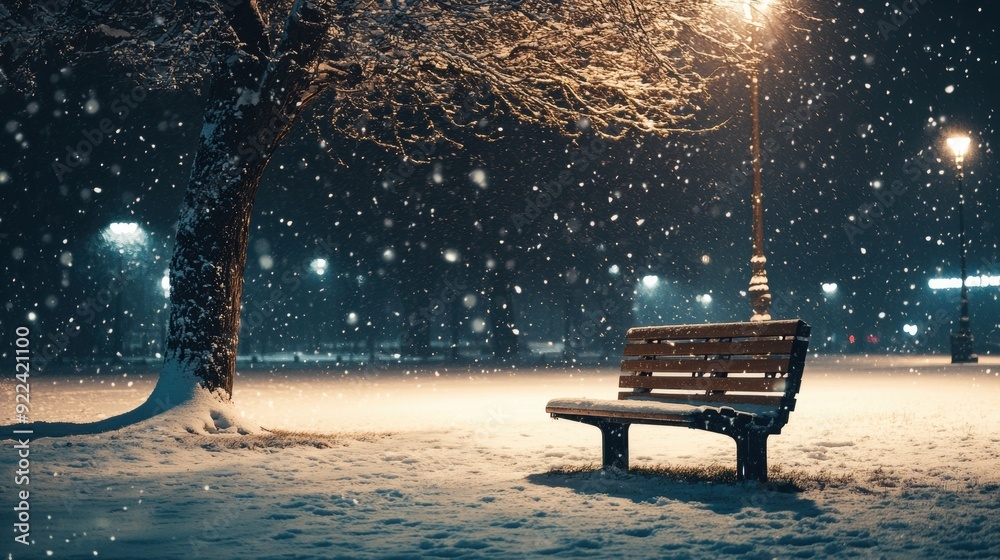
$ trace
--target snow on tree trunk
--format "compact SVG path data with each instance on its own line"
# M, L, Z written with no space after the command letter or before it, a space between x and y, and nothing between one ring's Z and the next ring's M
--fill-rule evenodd
M243 282L250 222L255 194L267 163L298 117L320 90L313 83L312 64L323 43L326 28L312 20L324 16L307 3L296 3L280 45L272 56L264 56L265 41L248 41L251 47L239 50L227 60L227 71L213 79L198 149L192 165L191 177L182 206L170 270L171 308L164 366L154 394L170 402L172 398L189 399L189 389L197 385L225 403L231 400L235 372Z
M191 376L209 391L222 390L227 400L232 393L238 337L240 310L249 226L254 197L267 160L273 150L274 130L267 125L271 105L252 100L253 94L244 93L238 100L224 95L212 100L207 113L187 192L183 204L170 271L171 311L164 372ZM288 125L285 117L273 115L282 128Z

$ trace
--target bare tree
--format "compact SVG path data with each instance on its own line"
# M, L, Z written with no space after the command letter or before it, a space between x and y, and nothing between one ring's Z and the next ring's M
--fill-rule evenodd
M618 138L631 132L665 134L692 127L713 78L712 64L736 58L736 34L719 15L719 2L702 0L504 0L281 0L265 3L254 0L13 0L0 9L0 78L30 91L41 61L101 61L112 75L125 75L152 88L194 88L207 98L207 109L182 208L170 270L171 311L164 365L157 387L147 403L131 413L94 425L53 425L51 432L74 433L112 429L209 395L220 426L233 388L243 277L251 212L260 178L271 157L296 122L329 126L342 138L365 138L407 153L415 142L448 137L449 130L470 125L468 99L482 109L503 111L523 121L569 130L568 123L587 122L595 134Z

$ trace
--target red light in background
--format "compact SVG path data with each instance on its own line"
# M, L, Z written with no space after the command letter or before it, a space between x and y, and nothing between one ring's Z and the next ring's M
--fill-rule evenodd
M852 345L853 344L856 342L856 339L854 335L852 334L850 335L849 336L849 341Z

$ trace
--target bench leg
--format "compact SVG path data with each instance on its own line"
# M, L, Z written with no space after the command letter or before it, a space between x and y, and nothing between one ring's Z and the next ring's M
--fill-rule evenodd
M628 431L630 424L615 423L609 422L601 422L594 424L601 430L602 436L602 448L603 468L613 467L627 472L629 459L628 454Z
M737 480L742 481L752 481L767 482L767 443L768 433L761 433L750 430L743 430L734 437L737 447Z

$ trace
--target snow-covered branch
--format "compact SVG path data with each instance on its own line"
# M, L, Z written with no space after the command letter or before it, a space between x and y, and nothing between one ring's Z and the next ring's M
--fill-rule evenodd
M660 134L707 126L695 120L707 99L719 66L738 64L753 50L744 40L746 31L742 17L723 3L705 0L651 0L638 5L632 0L285 0L260 4L255 0L152 0L148 2L44 0L40 2L13 0L0 14L0 71L23 88L30 89L36 70L32 63L43 55L70 63L81 58L100 58L154 87L203 87L225 60L239 50L274 66L289 63L313 73L304 93L311 101L327 91L337 98L324 113L342 133L394 145L440 133L454 122L455 109L470 91L490 91L489 102L525 121L565 129L567 123L586 117L599 135L618 136L629 131ZM316 45L287 45L289 26L322 26L309 34ZM304 12L312 14L305 22L299 20ZM359 127L361 121L375 125Z

